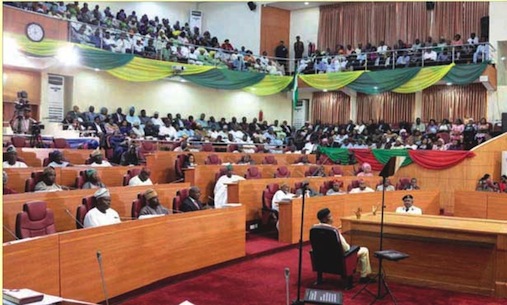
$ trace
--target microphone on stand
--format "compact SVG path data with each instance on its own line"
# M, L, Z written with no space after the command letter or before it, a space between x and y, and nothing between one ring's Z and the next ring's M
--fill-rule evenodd
M10 230L4 223L3 227L5 231L6 231L17 240L19 240L21 239L17 237L12 230Z
M180 179L175 180L168 183L168 184L177 183L184 181L184 178L180 178Z
M77 218L73 216L71 212L70 212L68 208L65 208L66 215L67 213L75 222L81 226L81 228L84 228L84 226L82 222L77 219Z
M106 305L109 305L109 300L108 296L107 289L104 277L104 272L102 262L102 258L101 251L99 250L97 250L96 254L100 272L101 276L101 284L102 286L105 299Z
M284 271L286 287L286 305L290 305L290 301L289 284L289 280L290 270L287 266Z

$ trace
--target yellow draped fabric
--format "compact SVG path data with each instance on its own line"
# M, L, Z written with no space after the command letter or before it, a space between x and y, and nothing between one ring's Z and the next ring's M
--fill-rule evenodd
M442 79L452 68L456 64L452 63L453 64L442 66L435 66L423 68L418 72L418 74L406 83L395 89L393 91L397 93L412 93L420 91L429 87L433 85Z
M264 79L255 85L243 88L244 91L260 96L265 96L275 94L280 92L288 86L292 82L293 77L289 76L279 76L267 75Z
M189 75L202 73L214 68L210 66L202 66L192 65L170 62L159 61L150 59L136 57L127 64L123 66L106 71L114 76L123 80L138 82L145 82L158 80L172 76L178 73L182 75ZM175 71L174 66L180 67L184 67L184 71Z
M356 71L352 72L339 72L322 74L304 75L298 76L306 83L311 87L323 90L337 90L346 86L356 80L365 71Z
M34 42L30 40L24 35L6 34L4 38L8 37L15 40L21 50L27 53L37 56L46 57L55 56L59 49L59 48L72 45L74 44L64 41L45 39L40 42Z

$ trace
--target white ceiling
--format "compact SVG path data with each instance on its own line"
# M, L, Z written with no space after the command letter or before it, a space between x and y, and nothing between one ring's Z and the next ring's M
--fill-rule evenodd
M317 7L324 5L329 5L334 3L332 2L316 2L308 1L308 5L305 5L305 2L300 2L284 1L282 2L269 2L263 3L267 6L274 7L290 11L295 10L308 8Z

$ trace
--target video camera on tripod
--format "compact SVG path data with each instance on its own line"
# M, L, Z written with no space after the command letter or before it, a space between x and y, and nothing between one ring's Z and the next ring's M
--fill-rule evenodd
M27 92L25 91L19 91L18 93L17 91L17 96L18 100L15 104L16 115L18 116L23 115L24 110L29 109L30 109L29 101L27 100L28 96Z

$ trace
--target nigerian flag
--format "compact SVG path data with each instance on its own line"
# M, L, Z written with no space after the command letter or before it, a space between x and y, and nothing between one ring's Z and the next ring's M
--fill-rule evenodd
M293 84L293 108L295 109L297 104L298 98L298 72L297 69L294 75Z

